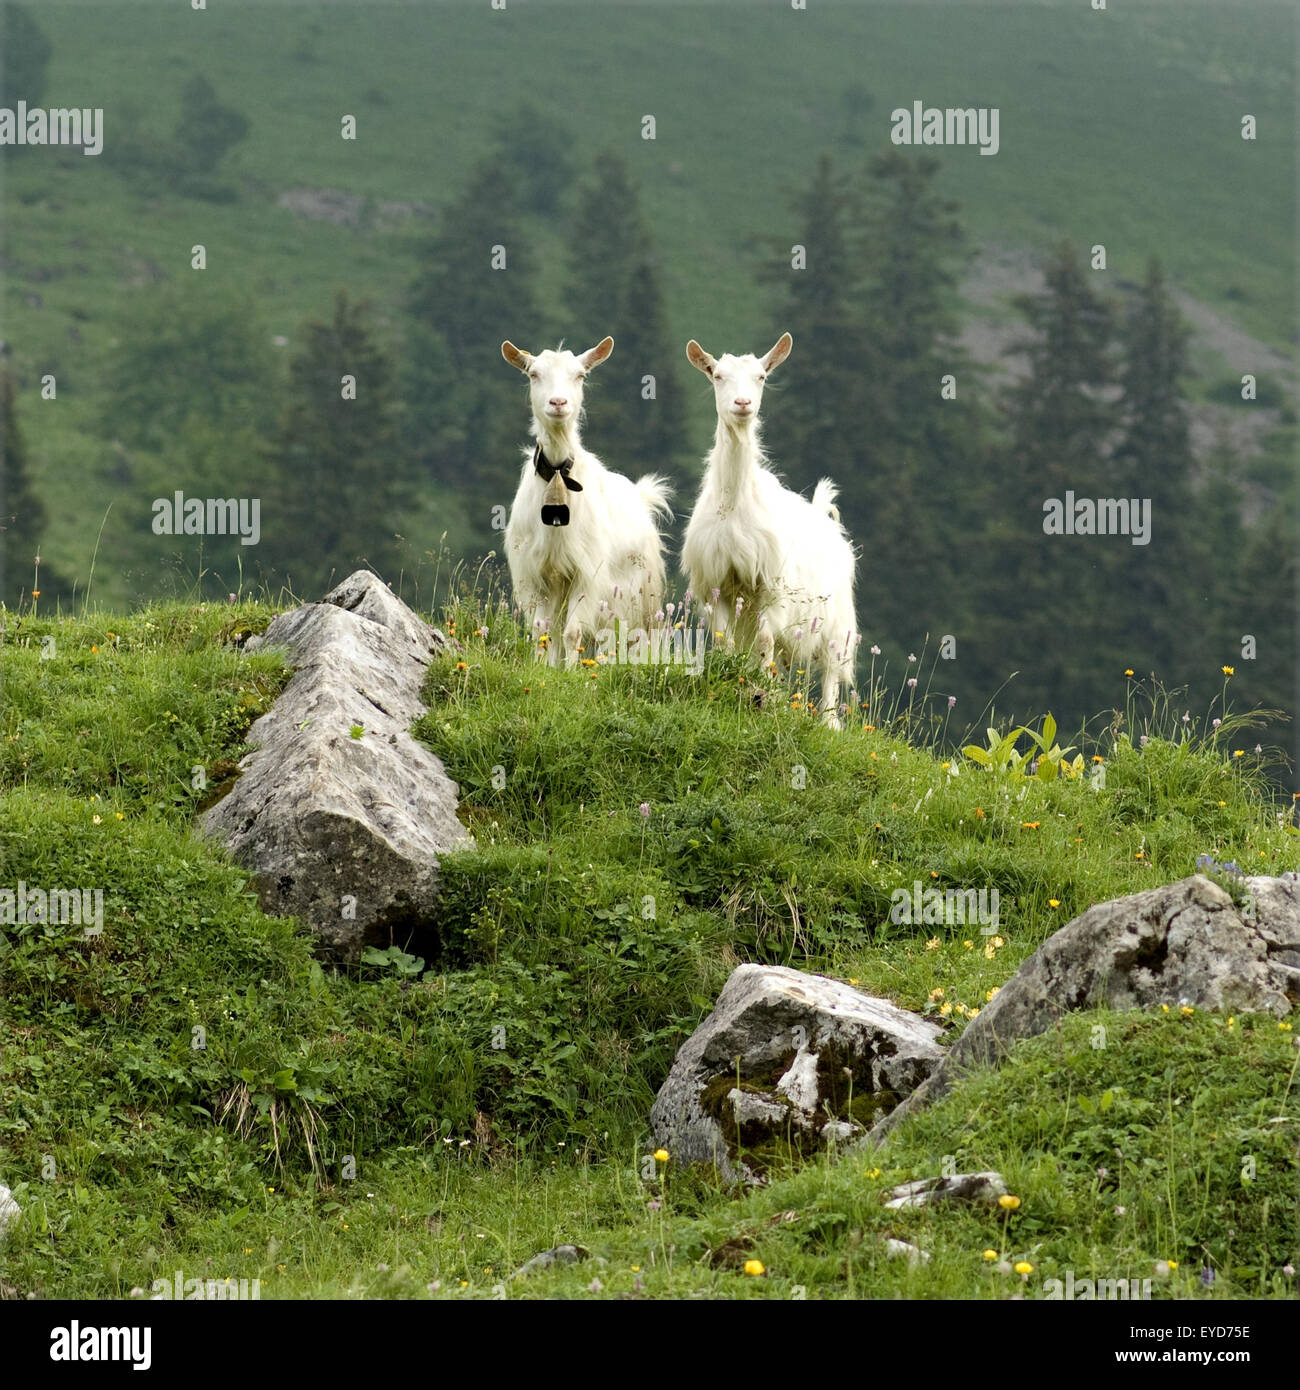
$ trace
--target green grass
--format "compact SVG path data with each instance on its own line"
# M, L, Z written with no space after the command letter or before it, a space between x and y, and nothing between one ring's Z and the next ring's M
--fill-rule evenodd
M1020 1048L1002 1072L969 1079L938 1107L906 1121L883 1153L819 1161L743 1198L647 1159L646 1112L675 1052L738 960L763 960L834 973L940 1020L951 1038L1045 937L1090 903L1187 875L1202 851L1272 874L1300 864L1293 813L1278 814L1239 727L1139 747L1106 733L1103 792L1075 780L999 779L902 731L906 704L835 734L818 726L797 690L716 653L700 675L654 667L547 668L499 604L465 597L439 617L458 645L430 668L420 733L448 764L479 848L443 861L445 934L344 975L323 971L293 923L263 916L242 874L190 828L287 674L272 651L243 656L227 639L265 626L266 604L158 604L129 617L11 620L0 640L7 701L0 717L0 883L104 889L104 934L40 925L0 927L0 1172L28 1213L0 1256L0 1283L22 1295L119 1297L182 1268L186 1277L261 1278L264 1297L484 1295L538 1249L577 1241L593 1259L510 1289L527 1296L638 1292L653 1297L1007 1296L1053 1276L1147 1277L1154 1259L1179 1263L1163 1294L1288 1296L1282 1264L1296 1261L1297 1050L1275 1020L1088 1015ZM1023 1201L1007 1225L966 1212L886 1214L877 1199L887 1183L936 1173L946 1154L961 1168L998 1167ZM998 935L890 923L890 892L922 885L1000 888ZM934 1258L916 1270L881 1253L881 1235L917 1240ZM984 1248L1035 1265L1028 1286L982 1258Z

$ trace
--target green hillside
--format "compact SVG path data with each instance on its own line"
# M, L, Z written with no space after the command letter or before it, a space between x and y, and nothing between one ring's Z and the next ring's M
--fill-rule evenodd
M1108 769L1100 792L1081 778L1006 778L860 722L836 735L809 717L798 694L773 682L760 702L734 659L712 654L702 675L637 666L565 672L534 665L526 636L491 602L469 600L437 615L462 641L430 667L420 734L447 761L479 848L444 858L442 941L398 941L349 974L323 971L295 923L261 914L244 875L193 833L195 765L215 779L287 676L274 651L242 656L228 640L269 620L260 605L170 604L111 619L21 621L0 635L9 698L0 716L0 883L103 887L103 935L29 922L0 926L0 1172L26 1213L0 1252L0 1297L126 1297L174 1275L261 1280L261 1297L490 1297L531 1254L565 1241L584 1246L591 1261L509 1287L505 1296L774 1298L1042 1298L1048 1277L1153 1278L1155 1298L1295 1298L1297 1054L1290 1022L1194 1011L1080 1015L901 1125L881 1153L772 1169L770 1186L744 1197L649 1153L647 1111L677 1049L741 959L827 972L931 1016L952 1040L1043 939L1091 903L1187 876L1203 852L1269 874L1299 865L1294 809L1267 798L1243 725L1149 728L1147 740L1108 739L1084 751ZM934 1173L940 1153L967 1169L999 1168L1022 1203L1012 1217L963 1209L892 1213L879 1203L886 1186ZM999 887L998 936L889 922L890 892L915 882ZM886 1236L916 1241L933 1256L923 1268L885 1256Z
M771 299L754 288L755 270L785 261L800 229L788 200L823 150L852 167L888 143L890 109L913 102L999 106L1002 147L993 159L968 149L940 149L942 183L975 242L1038 250L1062 238L1107 244L1111 275L1134 282L1154 252L1175 283L1264 342L1290 351L1294 328L1294 70L1289 7L1269 4L1119 4L1100 14L1081 4L861 4L822 0L801 12L780 4L512 4L503 13L483 3L215 5L200 14L175 3L48 3L38 18L52 45L46 102L104 107L108 153L98 159L48 149L4 160L4 327L21 380L20 407L49 513L48 560L83 581L106 510L97 583L107 599L188 584L198 560L163 561L114 481L122 466L99 422L108 371L125 328L160 281L188 284L190 246L208 246L207 287L254 303L260 331L295 343L303 319L325 314L336 286L376 303L383 332L400 354L407 330L403 307L424 237L466 182L499 120L527 98L567 126L579 175L605 147L627 157L661 261L672 341L699 335L722 347L753 348L774 338ZM115 141L166 138L179 117L181 86L201 73L250 128L220 170L234 201L199 200L173 184L143 188L111 167ZM538 322L483 324L484 337L550 342L569 331L562 289L570 247L568 209L528 225L544 295ZM430 483L405 527L414 556L460 525L455 504ZM277 207L283 193L336 189L363 201L354 227ZM707 394L689 389L691 451L702 453L710 431ZM35 399L44 372L58 376L58 404ZM359 139L338 138L343 113L358 117ZM1259 140L1240 139L1240 116L1258 117ZM640 138L645 114L656 120L656 140Z

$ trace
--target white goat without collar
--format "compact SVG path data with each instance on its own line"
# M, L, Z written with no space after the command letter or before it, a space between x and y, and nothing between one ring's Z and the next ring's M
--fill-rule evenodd
M786 488L768 466L760 444L759 411L767 376L786 359L794 343L786 332L765 356L726 354L716 359L692 339L686 357L713 383L717 421L713 446L706 458L704 477L682 548L682 568L695 595L717 594L712 626L734 647L737 639L752 647L760 667L779 657L789 668L820 673L822 717L837 728L840 685L852 682L858 634L853 595L856 559L834 503L838 491L830 479L819 480L811 501Z

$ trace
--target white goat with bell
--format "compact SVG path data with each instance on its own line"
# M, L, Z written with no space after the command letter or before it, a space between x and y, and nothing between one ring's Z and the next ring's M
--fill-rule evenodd
M683 541L682 568L698 601L713 604L713 630L726 633L728 646L751 646L762 668L778 657L787 667L821 675L820 711L826 724L837 728L841 684L851 685L859 637L854 608L855 555L835 508L836 487L828 478L819 481L811 501L786 488L766 465L757 424L766 376L788 357L793 341L787 332L764 357L725 355L716 359L693 340L687 345L688 360L713 382L717 419L714 444L705 461L705 476Z
M617 619L629 627L649 627L665 593L665 568L658 518L669 513L667 484L651 474L635 482L605 467L582 443L579 435L585 380L589 371L609 357L615 343L609 336L581 355L561 348L534 355L503 342L503 359L529 377L534 446L525 450L525 462L505 533L507 558L515 597L537 635L562 633L565 665L577 665L583 648L594 656L595 634Z

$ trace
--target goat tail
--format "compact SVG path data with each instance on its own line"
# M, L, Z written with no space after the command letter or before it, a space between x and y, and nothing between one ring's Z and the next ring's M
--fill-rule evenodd
M838 494L838 487L828 478L822 478L818 483L813 494L812 505L819 510L824 512L836 521L840 521L840 513L835 501Z
M658 475L646 475L637 480L635 485L639 496L653 517L657 519L661 517L670 519L674 516L668 500L672 490L667 480Z

